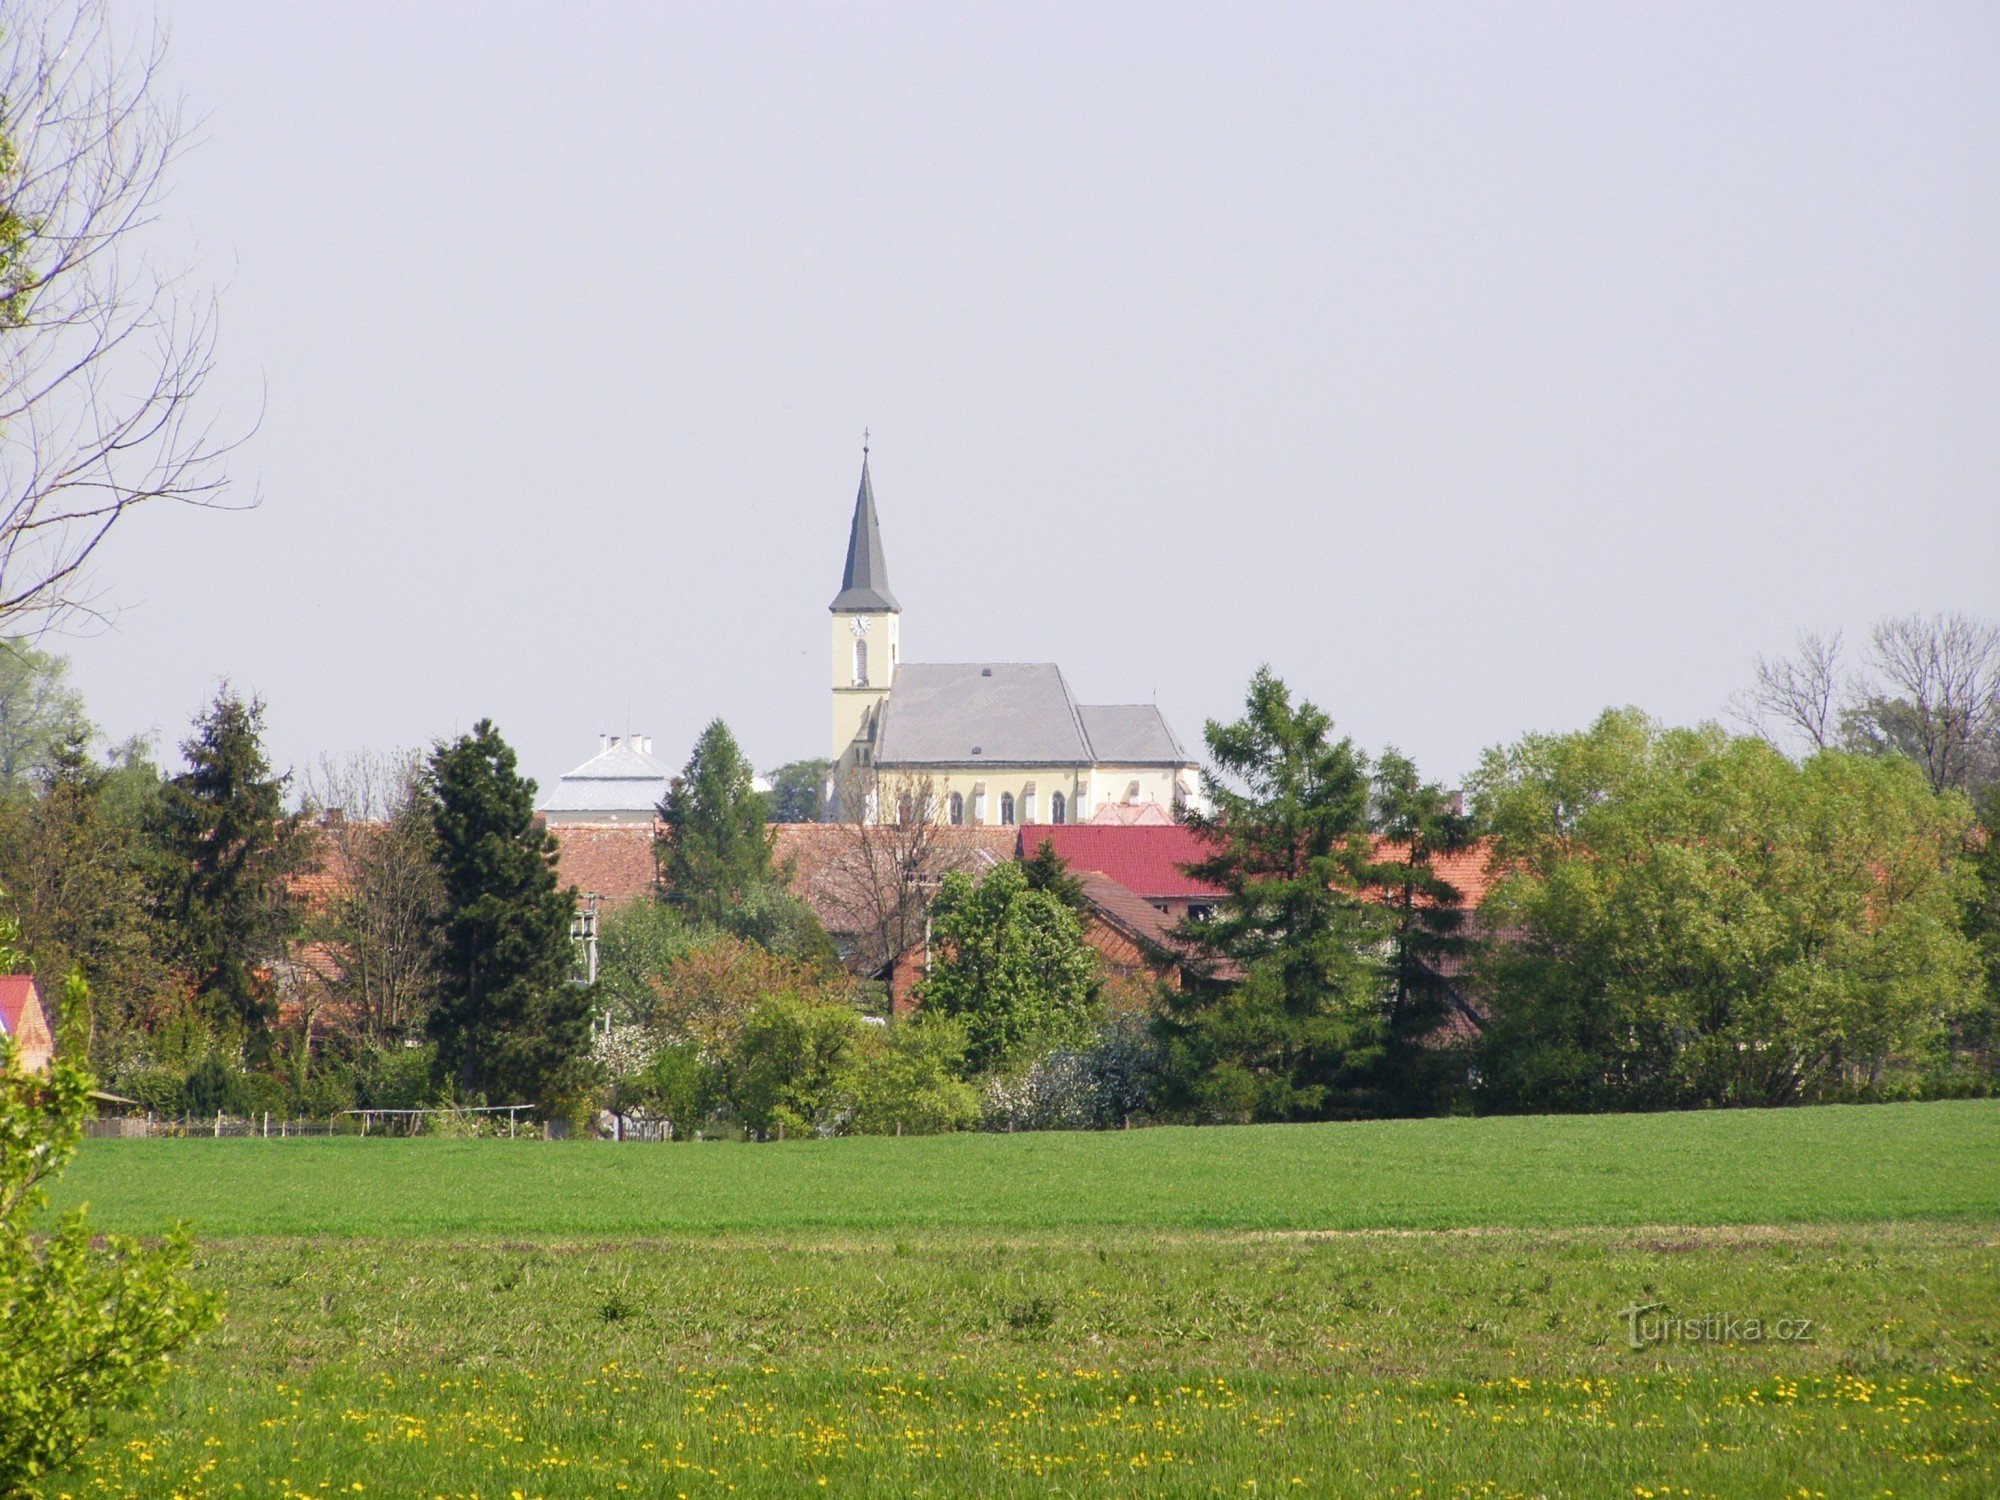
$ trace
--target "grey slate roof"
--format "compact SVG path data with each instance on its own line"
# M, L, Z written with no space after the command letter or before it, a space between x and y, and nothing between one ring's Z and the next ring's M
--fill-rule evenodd
M666 794L669 769L632 745L629 739L622 739L561 777L538 807L538 812L638 812L654 808Z
M1158 708L1152 704L1132 705L1079 706L1078 713L1097 762L1131 764L1185 764L1189 760Z
M1150 705L1078 708L1058 667L1052 664L975 663L971 664L905 664L898 667L883 709L874 754L878 765L1076 765L1107 762L1181 764L1187 760L1157 709Z
M886 566L866 452L853 517L841 590L829 607L832 611L901 610L889 588Z

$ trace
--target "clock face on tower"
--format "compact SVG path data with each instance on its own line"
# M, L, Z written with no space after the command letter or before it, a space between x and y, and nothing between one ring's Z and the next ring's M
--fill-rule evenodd
M868 632L872 622L864 616L855 616L850 619L850 631L857 638L865 636Z

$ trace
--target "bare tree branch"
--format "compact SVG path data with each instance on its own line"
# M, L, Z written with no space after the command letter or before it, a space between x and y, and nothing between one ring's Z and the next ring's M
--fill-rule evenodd
M164 35L155 29L132 38L112 19L106 0L0 0L0 401L0 627L45 628L74 613L97 614L85 572L98 547L127 512L156 500L208 506L224 504L222 461L236 444L220 440L205 413L216 326L213 299L189 291L184 277L154 263L140 243L157 214L171 168L190 138L181 102L163 92Z
M1953 612L1928 615L1910 614L1883 620L1870 633L1869 663L1882 680L1848 713L1849 729L1864 748L1896 751L1917 760L1934 790L1966 789L2000 774L2000 655L2000 627Z
M1781 734L1800 734L1816 751L1829 748L1837 741L1844 689L1840 664L1842 637L1838 630L1827 636L1811 631L1800 632L1795 656L1773 660L1757 657L1755 684L1731 704L1734 715L1759 735L1775 741Z

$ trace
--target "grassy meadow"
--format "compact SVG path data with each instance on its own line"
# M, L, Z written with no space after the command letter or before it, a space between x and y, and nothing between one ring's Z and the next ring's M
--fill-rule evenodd
M678 1145L374 1139L88 1141L56 1194L60 1206L88 1203L105 1229L151 1231L186 1218L205 1236L602 1236L965 1228L1008 1232L1071 1229L1330 1229L1841 1222L1993 1217L2000 1212L2000 1106L1986 1101L1779 1110L1394 1121L1351 1124L828 1140L751 1146L731 1142Z
M107 1227L152 1228L179 1203L203 1233L197 1275L229 1294L229 1314L151 1402L45 1493L48 1497L421 1496L498 1500L615 1496L856 1495L1852 1496L2000 1493L2000 1107L1942 1104L1794 1112L684 1147L441 1141L92 1142L64 1191ZM1709 1316L1740 1320L1732 1338L1699 1337Z

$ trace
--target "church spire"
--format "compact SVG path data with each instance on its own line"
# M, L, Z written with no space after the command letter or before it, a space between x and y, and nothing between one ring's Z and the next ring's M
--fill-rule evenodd
M889 589L886 566L870 476L866 443L841 590L830 606L831 611L900 611L900 606Z

